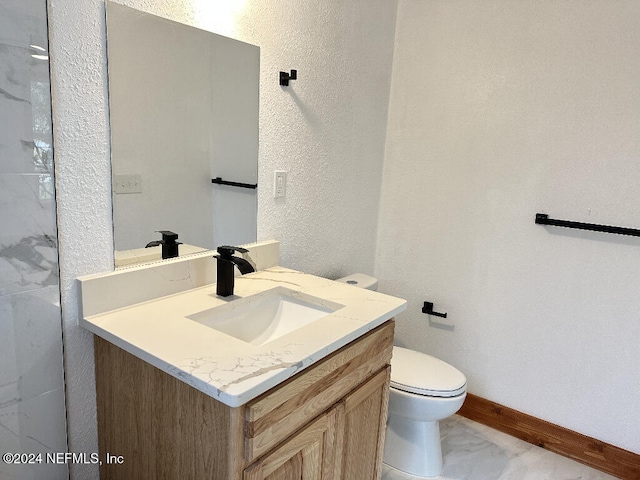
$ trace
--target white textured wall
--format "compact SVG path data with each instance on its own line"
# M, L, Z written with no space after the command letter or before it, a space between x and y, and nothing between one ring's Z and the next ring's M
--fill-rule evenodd
M68 439L68 450L75 452L97 452L96 419L93 350L92 334L77 326L78 293L75 278L80 275L113 269L113 241L111 215L111 199L106 86L106 72L103 6L96 2L49 0L50 61L53 111L54 146L62 307ZM71 465L72 479L98 479L97 466Z
M373 274L380 186L397 2L385 0L325 1L255 1L247 8L251 18L242 22L240 34L244 39L261 47L261 115L259 179L258 239L275 238L281 240L281 256L283 265L323 276L336 277L357 271ZM287 199L273 200L273 173L275 169L288 171ZM278 86L278 71L298 69L298 78L286 88Z
M569 220L640 227L638 180L640 176L640 3L634 0L541 1L536 0L438 1L400 0L384 169L376 268L381 290L409 299L409 310L397 318L397 343L437 355L461 369L468 377L471 392L640 454L640 387L638 341L640 337L640 239L534 225L536 211ZM446 311L453 330L432 325L420 309L422 300L434 301L436 310Z
M297 0L252 0L247 2L196 0L130 0L119 2L261 46L260 137L258 238L278 238L282 243L282 264L312 273L335 276L354 271L373 272L380 184L397 2L386 0L331 1ZM105 45L104 5L101 0L49 0L49 15L61 276L63 299L69 445L70 451L97 451L92 337L77 326L77 277L113 268ZM272 198L273 169L289 171L288 198L277 202ZM299 78L286 90L277 85L278 70L298 69ZM97 478L97 469L90 466L72 465L73 480Z

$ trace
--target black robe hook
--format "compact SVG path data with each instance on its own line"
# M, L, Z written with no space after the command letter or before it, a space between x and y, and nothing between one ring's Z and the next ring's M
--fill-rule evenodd
M291 70L290 73L285 72L281 71L279 73L279 84L282 86L289 86L289 81L292 80L296 80L297 78L297 70Z

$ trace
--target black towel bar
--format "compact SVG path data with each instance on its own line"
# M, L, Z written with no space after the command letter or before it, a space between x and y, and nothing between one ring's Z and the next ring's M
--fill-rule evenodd
M550 219L547 214L537 213L535 219L536 224L556 226L570 228L617 234L633 236L640 236L640 230L636 229L612 226L578 222L554 219Z
M228 181L224 180L220 177L217 177L213 179L212 178L211 183L231 186L244 188L255 189L257 188L257 184L251 184L236 182Z

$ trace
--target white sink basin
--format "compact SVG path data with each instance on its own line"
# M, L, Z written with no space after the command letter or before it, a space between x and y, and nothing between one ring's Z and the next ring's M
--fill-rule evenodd
M227 304L209 309L187 316L190 319L255 346L263 345L318 320L343 307L343 305L282 287L278 287L255 295L231 301Z

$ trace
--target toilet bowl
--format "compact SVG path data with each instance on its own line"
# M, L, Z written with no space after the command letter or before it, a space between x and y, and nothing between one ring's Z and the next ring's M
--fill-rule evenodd
M383 461L387 465L416 477L428 478L442 475L443 467L439 421L452 415L460 409L466 396L466 378L461 372L445 362L428 355L394 345L391 363L391 379L387 428Z
M423 353L400 347L394 345L391 363L391 376L387 428L383 462L391 467L419 478L429 478L442 475L443 467L439 421L452 415L460 409L466 396L466 377L460 371L443 361ZM375 290L377 286L377 279L363 274L355 274L339 279L339 281Z

